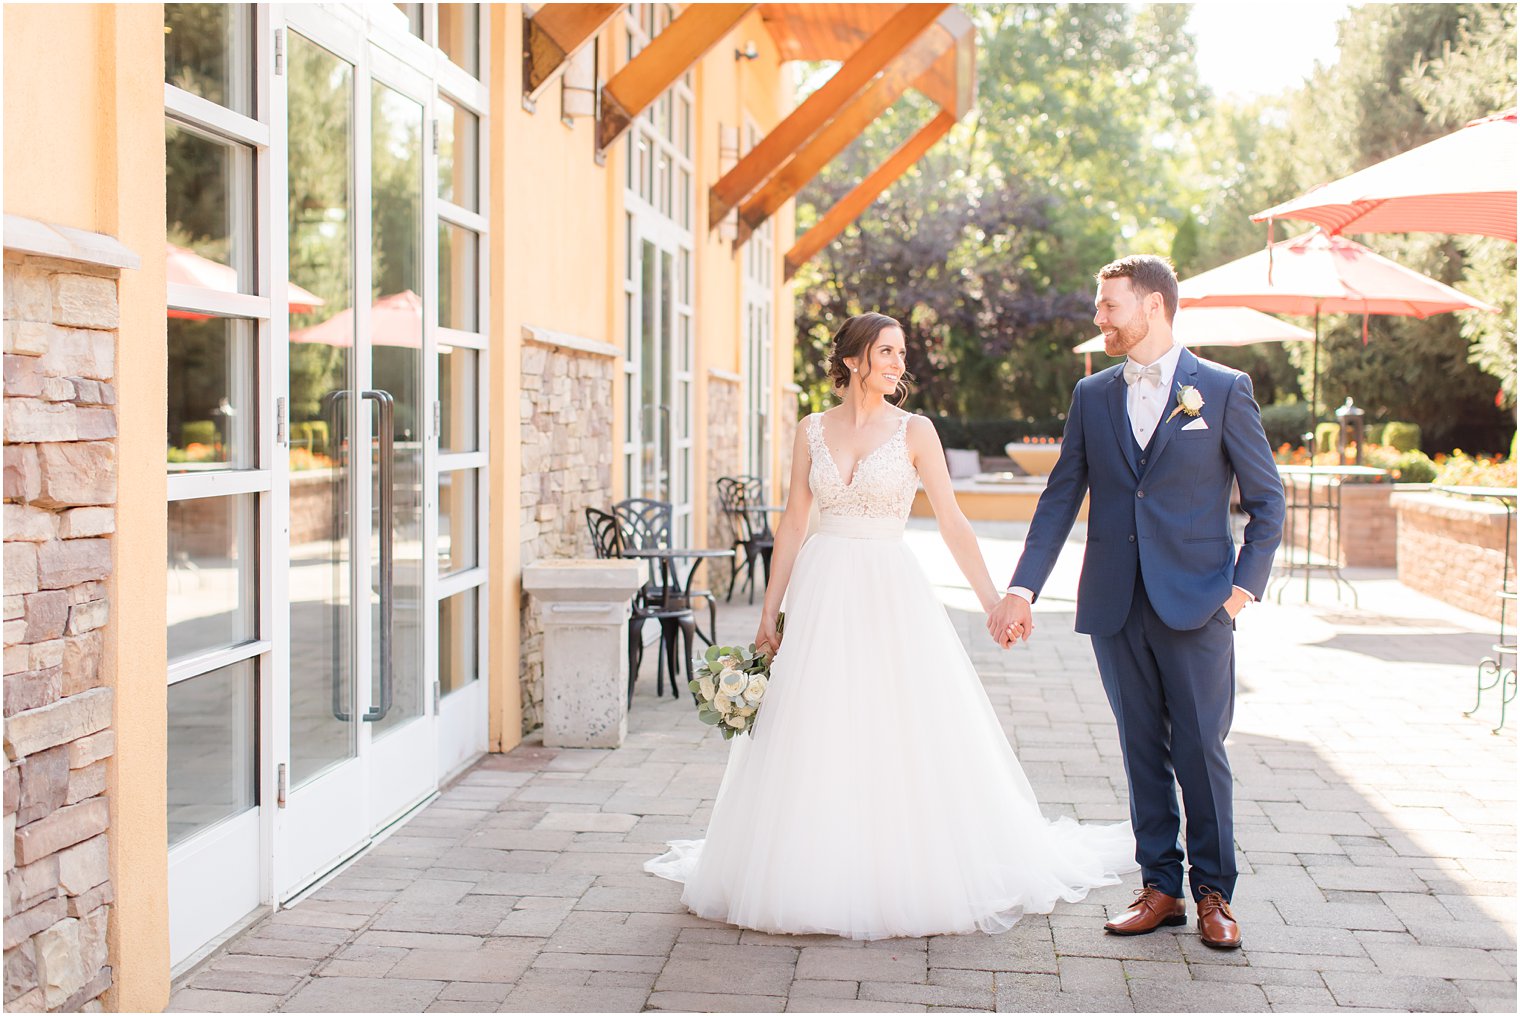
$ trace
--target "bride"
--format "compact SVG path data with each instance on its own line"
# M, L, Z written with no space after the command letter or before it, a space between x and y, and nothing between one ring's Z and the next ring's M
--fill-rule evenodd
M776 537L756 646L774 651L770 680L753 735L734 739L705 840L676 841L645 870L686 884L681 901L698 916L767 932L831 934L856 939L1007 930L1025 913L1049 913L1058 899L1073 902L1135 867L1130 825L1082 826L1068 818L1046 820L954 627L901 535L921 478L942 534L986 613L999 601L972 529L955 500L941 445L930 421L891 405L906 379L903 329L889 316L868 312L848 319L835 336L828 367L843 404L802 421L794 444L789 498ZM818 531L804 543L813 500L821 511ZM776 627L785 598L784 644Z

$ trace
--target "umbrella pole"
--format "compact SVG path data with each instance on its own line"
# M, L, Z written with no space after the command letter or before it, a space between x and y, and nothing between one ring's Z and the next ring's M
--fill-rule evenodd
M1311 398L1310 402L1311 416L1311 433L1315 434L1315 440L1311 441L1311 465L1313 453L1317 453L1317 443L1318 405L1317 401L1318 379L1318 360L1320 339L1319 307L1316 303L1314 333L1314 347L1312 355L1311 380Z
M1318 421L1317 402L1318 380L1318 360L1320 340L1319 315L1319 306L1317 302L1315 312L1315 333L1311 372L1311 421L1309 446L1311 453L1310 465L1313 466L1317 450L1317 427ZM1310 558L1313 546L1312 534L1314 513L1313 506L1313 476L1311 472L1307 479L1307 500L1309 504L1306 509L1305 556L1305 602L1308 603L1310 595L1310 580L1312 572Z

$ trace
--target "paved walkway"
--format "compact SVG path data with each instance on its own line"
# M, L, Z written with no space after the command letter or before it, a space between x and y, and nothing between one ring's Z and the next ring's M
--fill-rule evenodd
M1515 891L1516 801L1514 732L1493 735L1493 698L1477 718L1464 718L1490 625L1407 590L1383 572L1359 575L1360 610L1340 605L1316 582L1313 606L1257 604L1239 622L1240 694L1230 748L1237 784L1237 835L1242 861L1236 906L1247 944L1235 954L1202 949L1192 925L1134 939L1105 936L1101 921L1128 903L1132 886L1113 887L997 936L973 935L864 943L744 932L685 914L677 886L640 871L666 839L701 835L723 770L726 746L697 721L688 701L655 700L652 669L642 678L625 746L617 751L550 750L530 742L505 756L488 756L419 815L308 898L241 934L177 984L171 1009L222 1011L635 1011L647 1009L754 1011L1036 1010L1041 1011L1319 1011L1345 1007L1425 1011L1516 1011ZM1126 817L1125 788L1113 725L1086 640L1070 631L1080 544L1070 544L1040 606L1035 643L1004 654L981 634L974 601L935 532L915 522L909 537L955 618L1046 811L1101 821ZM994 573L1008 575L1019 550L1020 525L978 524ZM737 606L723 610L719 630L731 641L750 641L758 611Z

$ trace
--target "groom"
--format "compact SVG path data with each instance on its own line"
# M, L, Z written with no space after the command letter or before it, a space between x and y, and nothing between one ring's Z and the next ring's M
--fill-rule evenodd
M1178 303L1177 279L1168 260L1153 255L1131 255L1100 270L1094 322L1102 331L1109 356L1127 356L1124 363L1083 379L1075 387L1058 460L1039 502L1008 593L989 616L988 630L1005 648L1033 632L1031 606L1056 562L1086 493L1091 492L1085 555L1076 605L1076 631L1090 635L1106 694L1117 720L1143 885L1133 906L1104 925L1112 934L1131 935L1187 923L1175 783L1180 784L1187 817L1186 854L1200 937L1208 947L1231 949L1241 945L1241 931L1228 906L1236 883L1231 772L1224 745L1234 705L1234 618L1244 605L1263 595L1284 518L1284 495L1248 375L1202 359L1176 343L1171 330ZM1237 556L1228 514L1233 481L1249 521Z

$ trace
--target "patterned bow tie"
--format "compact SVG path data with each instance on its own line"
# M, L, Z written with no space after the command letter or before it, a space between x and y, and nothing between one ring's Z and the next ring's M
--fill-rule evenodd
M1131 361L1127 361L1123 369L1123 374L1126 384L1131 386L1143 379L1153 387L1160 387L1162 382L1162 373L1160 363L1154 363L1143 367Z

